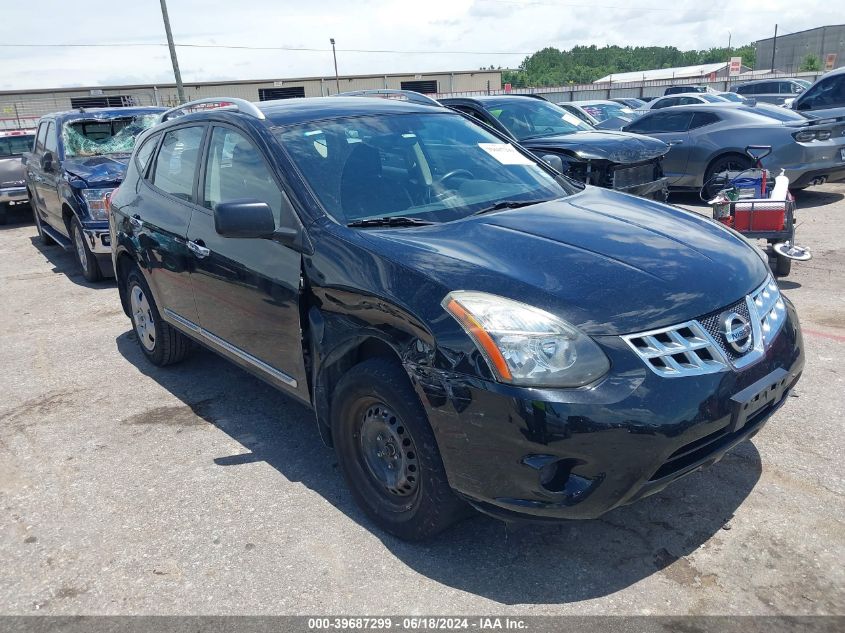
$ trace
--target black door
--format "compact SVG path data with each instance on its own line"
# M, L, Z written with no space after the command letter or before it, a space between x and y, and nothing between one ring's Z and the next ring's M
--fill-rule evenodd
M213 209L217 203L249 198L267 202L273 210L277 227L290 224L293 212L262 153L244 133L229 127L212 127L206 158L203 191L204 209L193 214L188 232L189 246L195 248L192 280L200 324L204 335L244 363L258 368L304 398L308 397L301 341L299 303L301 254L271 239L247 239L222 237L215 232Z
M195 329L198 320L190 278L191 268L194 260L187 248L186 236L191 217L196 207L196 177L205 126L195 125L170 130L164 134L156 156L149 170L149 177L140 186L141 203L137 207L143 211L133 217L131 208L126 208L130 226L140 250L148 280L159 308L165 318ZM136 161L140 158L146 162L148 147L159 142L157 134L145 142L136 155ZM145 164L137 167L146 168Z

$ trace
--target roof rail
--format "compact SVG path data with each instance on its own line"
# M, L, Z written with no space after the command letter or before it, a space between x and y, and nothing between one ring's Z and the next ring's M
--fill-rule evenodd
M222 97L218 98L207 98L199 99L185 103L163 112L159 121L164 122L176 116L181 116L188 113L189 109L210 104L217 104L217 107L204 107L196 108L199 110L212 109L235 110L262 120L266 118L264 114L254 103L239 98Z
M407 90L385 89L369 89L367 90L361 90L339 93L332 96L355 96L376 97L390 99L405 100L412 103L431 106L444 107L438 101L419 92Z

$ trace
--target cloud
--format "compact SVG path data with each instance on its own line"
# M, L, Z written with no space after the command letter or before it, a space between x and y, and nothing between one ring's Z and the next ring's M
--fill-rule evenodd
M221 0L170 0L169 11L177 43L300 47L328 49L330 36L336 38L340 74L371 74L472 69L484 66L516 67L528 53L550 46L565 50L575 45L672 45L682 49L726 46L729 28L734 46L771 36L775 21L796 31L824 24L830 5L822 0L744 0L712 0L704 10L700 0L678 0L670 6L651 0L644 6L630 5L622 0L536 0L524 3L487 0L428 0L423 3L400 0L318 0L253 0L247 4ZM34 11L24 2L4 5L4 23L16 26L5 35L4 43L122 43L156 45L119 48L2 48L2 89L47 88L72 84L88 86L173 81L158 2L136 2L111 4L108 11L81 12L73 3L52 3L49 13ZM178 48L179 59L185 82L333 75L331 51L238 50ZM348 49L384 49L392 51L431 51L425 54L352 52ZM447 54L442 51L480 51L477 55ZM513 55L493 54L512 51Z

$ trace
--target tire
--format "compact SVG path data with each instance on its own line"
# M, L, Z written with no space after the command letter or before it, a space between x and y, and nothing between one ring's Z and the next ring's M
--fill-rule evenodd
M783 256L777 253L776 258L775 275L778 277L785 277L789 275L791 271L792 259Z
M81 225L77 219L73 218L71 224L71 234L78 263L86 280L90 282L99 282L102 278L102 274L96 258L90 250L86 242Z
M6 225L8 218L8 206L4 203L0 203L0 225Z
M715 159L706 170L702 190L704 199L708 200L713 198L718 192L718 188L711 182L715 175L724 171L739 171L748 169L754 165L749 157L736 154L726 154Z
M373 358L357 365L342 376L333 394L331 414L332 437L340 468L356 502L379 527L403 540L416 541L434 536L468 514L470 508L454 494L449 485L434 435L423 408L404 371L396 362L385 358Z
M132 268L126 276L126 288L132 324L141 350L150 362L157 366L166 366L182 361L190 351L191 340L162 319L146 281L138 268Z

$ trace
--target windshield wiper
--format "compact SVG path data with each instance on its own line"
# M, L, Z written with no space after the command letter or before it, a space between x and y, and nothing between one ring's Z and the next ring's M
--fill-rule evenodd
M537 204L549 201L546 199L537 199L539 200L515 201L517 200L509 201L501 201L489 207L484 208L472 214L473 215L478 215L505 209L514 209Z
M386 217L360 219L347 223L347 227L371 227L394 226L398 227L403 226L421 226L434 224L433 222L411 217L399 216L384 216Z

